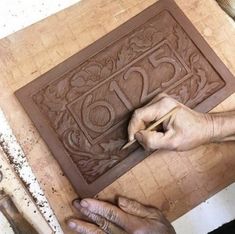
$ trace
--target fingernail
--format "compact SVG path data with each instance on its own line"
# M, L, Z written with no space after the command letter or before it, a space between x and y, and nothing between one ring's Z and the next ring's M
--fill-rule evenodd
M120 197L119 200L120 205L124 207L127 205L127 200L124 198Z
M138 133L135 134L135 137L139 142L143 142L143 135L142 134L138 132Z
M81 199L77 198L73 200L72 203L77 202L79 202L80 204Z
M74 229L76 227L76 223L72 221L69 221L68 224L69 228Z
M72 201L73 206L75 206L77 208L81 207L80 206L80 202L82 202L78 199L76 199Z
M129 137L129 141L130 141L134 140L134 136L132 135L130 136Z
M85 208L87 208L89 204L88 203L86 200L82 200L80 203L81 206Z

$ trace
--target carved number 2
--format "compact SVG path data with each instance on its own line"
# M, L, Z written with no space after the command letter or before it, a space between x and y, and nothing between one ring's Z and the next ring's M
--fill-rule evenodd
M171 85L172 84L177 80L177 78L181 71L181 69L177 64L176 60L173 58L165 57L159 58L161 59L156 59L156 56L162 51L156 51L155 53L150 56L149 60L153 67L157 68L160 64L164 63L168 63L172 65L174 68L174 74L172 78L168 81L164 82L162 82L161 87L164 88ZM141 103L145 102L148 98L148 97L153 96L158 92L160 91L160 87L156 89L152 92L148 94L149 86L149 81L147 72L142 68L140 67L131 67L124 75L124 80L127 80L130 76L130 74L136 72L140 74L142 78L142 80L143 86L141 95L140 100ZM111 91L115 91L117 95L127 108L128 110L132 110L134 109L131 103L118 85L116 81L112 81L110 85L110 89Z
M125 74L123 78L126 80L129 78L131 73L134 72L140 73L141 77L142 77L143 85L142 93L140 99L141 103L145 101L148 96L149 82L148 76L146 72L143 68L139 67L131 67Z
M123 80L127 80L132 72L136 72L140 73L141 76L143 81L143 86L142 93L140 99L141 103L145 101L148 96L148 89L149 85L148 76L146 72L143 68L139 67L131 67L125 74L123 78L125 79ZM112 81L110 84L110 91L114 91L126 107L130 111L134 109L133 105L131 103L128 99L125 94L121 89L116 81Z

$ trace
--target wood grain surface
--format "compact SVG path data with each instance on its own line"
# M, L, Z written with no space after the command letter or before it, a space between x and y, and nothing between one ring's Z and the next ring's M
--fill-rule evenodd
M79 3L63 11L25 29L0 40L0 68L1 72L0 81L0 106L3 110L28 159L49 201L66 233L69 233L64 222L65 218L74 214L70 201L76 197L75 192L31 122L13 94L14 91L21 87L112 30L156 1L152 0L84 0ZM99 199L113 200L116 195L120 194L134 198L143 203L155 205L163 209L169 218L173 220L203 201L235 180L235 159L234 155L235 149L234 142L225 144L213 144L200 147L192 151L183 153L167 152L162 152L152 155L98 194ZM220 8L214 0L205 1L201 0L176 0L177 3L233 74L235 74L235 27L234 23ZM235 95L232 95L217 107L213 111L222 111L235 109Z
M33 200L28 193L28 192L23 184L20 180L16 173L14 172L12 167L9 162L4 152L0 148L0 167L2 174L2 179L0 182L0 190L4 190L5 193L9 195L19 211L28 222L36 229L39 234L52 234L53 232L46 221L41 214ZM6 230L3 225L2 218L4 217L0 217L1 223L0 228L3 233L7 233L3 231L9 231L9 233L13 233L10 228Z

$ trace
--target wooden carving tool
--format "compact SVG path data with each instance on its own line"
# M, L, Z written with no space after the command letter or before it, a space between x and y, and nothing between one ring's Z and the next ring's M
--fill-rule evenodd
M38 234L38 233L34 228L23 216L18 210L9 195L5 194L3 190L1 190L0 193L0 212L3 214L10 224L15 234Z
M151 131L153 130L167 119L173 115L178 111L178 106L177 106L174 108L165 115L148 127L146 130ZM135 139L131 141L130 141L124 145L121 149L122 150L126 149L127 148L136 142L136 139Z

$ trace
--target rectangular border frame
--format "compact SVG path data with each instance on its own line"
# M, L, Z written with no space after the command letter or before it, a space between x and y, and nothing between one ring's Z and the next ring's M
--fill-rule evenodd
M221 89L196 106L195 110L203 112L206 112L212 109L235 91L235 79L231 73L218 57L205 40L173 0L160 0L144 10L137 15L118 27L89 46L69 58L49 71L15 92L16 96L30 118L38 130L41 136L60 165L66 175L69 179L78 194L82 197L92 197L140 162L148 155L140 148L131 154L110 170L102 175L91 184L87 184L82 175L71 159L46 118L42 114L32 99L32 95L35 93L35 89L32 89L32 87L40 88L49 83L48 80L52 82L84 62L89 58L112 43L118 40L162 11L167 10L181 26L184 30L189 38L194 42L197 47L217 72L225 81L225 86Z

